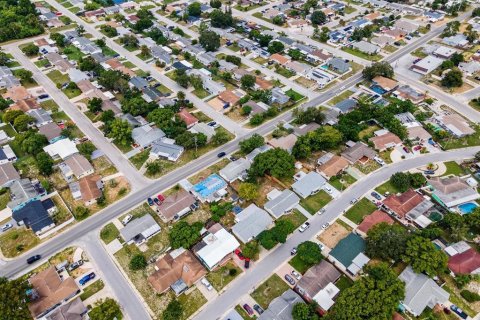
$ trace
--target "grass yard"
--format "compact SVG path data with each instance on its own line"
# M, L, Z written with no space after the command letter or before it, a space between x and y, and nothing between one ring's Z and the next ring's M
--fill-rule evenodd
M133 150L133 148L131 144L125 145L116 140L113 140L114 145L123 153L126 153L132 150Z
M382 195L383 195L387 192L389 192L391 194L395 194L399 192L399 190L394 186L389 182L391 181L386 181L386 182L374 189L376 191Z
M188 293L184 293L177 298L177 299L183 307L183 311L182 316L178 319L183 320L188 319L199 309L207 302L206 298L202 294L196 287L194 290Z
M304 98L304 96L297 92L291 89L288 90L284 93L291 98L294 102L297 102Z
M356 56L363 59L370 61L378 61L383 58L382 57L382 56L378 54L370 55L360 51L353 48L342 47L342 50L348 53Z
M70 45L64 48L66 49L63 50L63 54L66 54L69 60L73 60L78 61L85 55L79 49L72 45Z
M353 166L362 172L362 173L367 174L368 174L375 171L381 167L378 163L372 160L369 161L363 164L358 162Z
M10 230L0 235L0 248L4 256L8 258L13 258L34 247L40 243L40 239L30 230L28 230L22 227L22 228Z
M263 65L267 63L268 61L269 60L259 56L251 60L261 65Z
M136 65L129 61L125 61L124 63L123 61L123 65L128 68L132 69L136 67Z
M285 77L285 78L289 78L294 76L297 74L293 71L291 71L283 67L279 66L277 68L276 66L275 72Z
M0 129L1 130L5 131L5 132L9 137L14 138L17 133L15 129L13 128L11 124L7 123L8 124L4 124Z
M49 64L49 61L46 59L41 59L43 60L39 60L33 63L35 64L35 65L41 68L44 67Z
M335 284L340 290L341 291L346 289L352 286L353 285L353 281L351 279L344 275L341 275L341 276L337 281Z
M84 289L82 293L79 296L82 301L88 300L87 299L95 294L104 288L104 283L101 279L96 281Z
M59 107L58 104L52 99L48 100L47 100L40 103L40 106L44 109L48 110L52 110L54 109L58 110Z
M321 190L316 194L300 200L300 205L313 215L330 202L332 198L331 197L328 193L323 190Z
M238 305L234 308L237 311L244 320L257 319L257 316L255 315L252 317L251 318L245 310L244 310L242 306Z
M241 274L242 270L236 265L231 260L226 264L218 268L214 271L210 272L206 277L208 280L217 291L221 290L232 281L239 275ZM230 275L230 270L236 270L236 275Z
M304 223L307 219L303 214L296 209L294 209L292 213L284 215L278 219L278 221L285 220L292 222L296 229L297 228Z
M389 53L392 53L398 50L398 48L392 45L387 45L382 49Z
M347 90L343 92L334 97L330 100L327 103L332 106L333 106L342 101L350 97L354 92L350 90Z
M288 263L296 270L303 275L303 274L310 268L315 264L309 264L300 259L298 255L295 255Z
M106 56L113 56L117 54L117 52L110 48L106 46L102 48L102 53Z
M346 173L343 174L339 176L336 176L332 177L329 181L330 184L338 190L340 191L344 190L356 182L356 179L350 175Z
M7 190L2 194L0 196L0 210L2 210L6 208L8 203L10 200L10 193L9 189L5 189Z
M445 150L448 150L469 147L476 146L480 145L480 126L475 125L471 125L471 126L475 131L476 132L471 135L470 135L460 138L455 138L451 137L446 139L440 143Z
M424 58L428 56L423 50L425 49L422 47L419 48L415 50L410 53L411 55L419 58Z
M148 159L149 157L149 150L143 150L143 151L137 154L129 159L132 163L137 169L140 169L143 165Z
M251 296L263 309L267 309L270 302L281 295L290 288L277 274L273 274L273 275L259 286L258 286L256 290L252 292Z
M116 226L112 223L109 223L102 228L100 232L100 237L106 245L107 244L108 244L114 240L119 236L119 231Z
M67 74L62 74L61 72L57 70L54 70L46 74L55 84L57 84L64 85L62 84L67 83L71 80L70 79Z
M348 219L357 224L359 224L363 221L364 217L370 214L378 208L372 203L372 202L365 198L362 198L352 207L345 213L345 215Z
M64 88L66 89L62 89L62 92L70 99L71 99L78 96L82 93L80 89L76 88L72 89Z
M464 170L463 169L459 164L454 161L449 161L444 163L445 167L446 165L446 172L441 176L446 176L450 175L461 176L465 174Z
M199 88L192 91L192 93L196 95L198 98L203 99L209 96L211 94L208 91L203 88Z
M346 14L350 14L357 11L354 7L350 6L346 6L344 10L345 15Z
M317 86L317 82L312 80L310 80L304 77L300 76L293 81L297 83L298 83L303 86L307 88L311 88Z

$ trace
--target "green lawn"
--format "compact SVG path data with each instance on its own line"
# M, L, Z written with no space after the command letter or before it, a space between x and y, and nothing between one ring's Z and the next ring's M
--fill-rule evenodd
M275 72L287 78L289 78L294 76L297 74L293 71L292 71L280 66L278 66L275 70Z
M345 173L340 176L335 176L331 178L330 177L329 183L338 190L340 191L344 190L348 187L356 182L356 179L350 175L346 173Z
M136 65L129 61L125 61L124 63L123 61L123 65L128 68L132 69L136 67Z
M64 48L66 49L63 50L63 54L66 54L69 60L72 60L79 61L84 55L79 49L72 45L70 45Z
M145 150L137 154L129 159L132 163L137 169L140 169L147 160L148 160L149 156L149 150Z
M328 193L323 190L321 190L316 194L300 200L300 205L313 215L330 202L332 198L331 197Z
M410 53L411 55L419 58L424 58L428 56L423 50L425 49L422 47L419 48L415 50Z
M106 245L107 244L108 244L114 240L119 236L119 231L116 226L112 223L109 223L102 228L100 232L100 237Z
M49 61L46 59L41 59L43 60L39 60L35 62L35 65L41 68L41 67L45 67L48 63L49 65Z
M194 290L188 293L184 293L177 298L182 306L183 311L182 316L178 320L184 320L188 319L207 302L206 298L203 295L199 290L200 289L195 288Z
M40 103L40 106L44 109L48 110L57 109L57 111L59 107L57 103L52 99L48 100L47 100Z
M291 89L288 90L284 93L291 98L294 102L296 102L304 98L304 96L297 92Z
M118 140L113 140L113 142L118 149L123 153L126 153L132 150L133 150L133 148L130 144L128 145L124 145L117 141Z
M346 14L350 14L357 11L354 7L348 6L346 6L344 10L345 15Z
M71 99L78 96L82 93L80 89L76 88L72 89L64 88L66 89L62 89L62 92L70 99Z
M17 229L12 229L0 235L0 248L4 256L8 258L12 258L17 256L29 250L37 245L40 241L38 237L30 230L23 228Z
M337 95L327 102L329 105L333 106L342 101L350 97L354 92L350 90L347 90Z
M273 275L259 286L251 294L252 298L257 301L260 306L265 309L267 308L271 301L283 294L283 293L289 289L289 287L277 274L273 274Z
M208 91L202 88L198 89L193 90L193 92L198 98L203 99L209 96L211 94Z
M232 262L230 260L226 265L222 266L211 272L206 276L208 280L217 291L219 291L223 288L233 280L239 275L241 274L242 270ZM231 268L236 270L236 275L230 275Z
M8 123L1 127L0 126L0 130L6 131L5 132L8 136L14 138L17 133L14 128L13 128L11 124Z
M50 71L52 72L47 73L47 75L55 84L59 84L62 85L65 83L66 83L70 82L70 78L66 74L62 74L61 72L57 70Z
M102 53L106 56L113 56L118 53L117 52L110 48L106 46L102 48Z
M288 263L296 270L300 273L303 274L310 268L315 264L309 264L300 259L298 255L295 255Z
M390 53L392 53L398 50L398 48L392 45L387 45L382 49Z
M369 200L365 198L362 198L353 206L345 213L345 215L348 219L357 224L360 224L363 220L364 217L370 214L378 208Z
M443 140L445 141L440 142L440 143L445 150L448 150L469 147L476 146L480 145L480 126L475 125L471 125L471 126L475 131L476 132L471 135L470 135L460 138L456 138L450 137Z
M399 190L394 186L389 182L391 181L386 181L386 182L374 189L376 191L382 195L383 195L387 192L389 192L391 194L395 194L399 192Z
M102 280L101 279L96 281L84 289L81 295L80 294L80 299L83 301L87 300L90 297L104 288L104 284Z
M10 193L9 189L5 189L7 190L2 194L0 196L0 210L2 210L6 208L8 203L10 200Z
M463 169L459 164L454 161L449 161L444 163L445 167L446 165L446 172L442 175L445 176L452 175L461 176L465 174L464 170Z
M353 285L353 281L351 279L344 275L342 275L337 281L335 284L341 291L346 289L352 286Z
M356 56L363 59L371 61L378 61L383 58L382 57L382 56L377 54L371 55L365 53L360 51L353 48L342 47L342 50L346 52Z
M303 224L307 219L303 214L296 209L294 209L291 213L284 215L277 220L279 221L286 220L292 222L292 223L295 227L296 228Z

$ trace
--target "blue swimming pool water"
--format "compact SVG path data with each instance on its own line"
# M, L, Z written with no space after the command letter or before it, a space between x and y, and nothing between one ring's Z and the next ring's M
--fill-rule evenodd
M126 1L127 0L114 0L112 1L116 4L120 4Z
M458 206L458 208L461 212L463 214L467 214L471 213L474 209L478 207L478 205L474 203L470 202L466 203L465 203Z
M379 86L373 85L372 87L371 85L371 90L381 95L383 95L386 91L384 90L380 87Z
M226 183L220 176L216 174L212 174L202 181L193 186L194 191L201 195L204 199L208 197L212 194L225 187Z

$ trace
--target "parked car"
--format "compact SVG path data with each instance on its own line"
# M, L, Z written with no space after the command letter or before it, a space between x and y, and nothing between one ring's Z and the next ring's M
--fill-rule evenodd
M332 194L332 189L330 187L326 186L325 185L324 189L328 194Z
M128 215L122 220L122 224L125 225L127 225L133 218L134 217L130 214Z
M380 195L376 192L372 192L371 195L373 197L378 200L381 200L382 199Z
M323 224L321 228L323 229L321 230L324 230L328 228L329 227L329 223L328 222L324 224Z
M303 233L304 231L308 229L310 225L309 222L306 222L300 226L299 231Z
M292 247L291 254L291 255L295 255L297 253L297 249L295 246L293 249Z
M378 164L382 166L386 165L385 161L382 159L378 157L374 157L374 159Z
M217 157L220 158L224 157L226 154L225 152L221 152L217 154Z
M79 280L79 284L83 286L84 285L90 281L91 280L95 278L95 273L93 272L90 273L84 276Z
M234 252L238 257L240 260L244 260L245 258L240 250L241 249L236 249Z
M297 280L300 280L301 276L299 273L294 270L292 270L291 273Z
M165 197L161 194L160 194L158 195L157 196L158 200L162 202L165 201Z
M244 304L243 307L246 312L251 316L254 314L253 310L248 304Z
M218 128L219 126L219 124L214 121L212 121L207 124L207 125L212 127L214 128Z
M263 308L262 308L257 304L256 303L253 307L257 313L261 315L264 311Z
M324 246L320 243L318 245L321 251L325 250L324 249Z
M405 146L402 148L405 153L409 153L410 152L408 148Z
M246 269L248 269L250 264L250 258L245 258L244 263L245 270Z
M210 283L206 278L202 278L201 281L202 284L206 286L204 287L206 287L208 291L210 291L214 288L213 287Z
M47 94L42 94L37 97L40 99L45 99L49 97L49 95Z
M358 200L357 198L353 198L350 202L351 204L355 204Z
M4 225L1 227L2 232L3 231L4 232L12 228L14 226L10 223L8 223Z
M233 156L231 156L229 157L230 161L232 161L233 162L237 160L237 158Z
M68 271L72 271L76 269L82 265L84 264L83 260L79 260L75 262L74 262L68 266Z
M429 175L436 173L432 170L426 170L424 173L428 175Z
M40 260L41 256L39 255L35 255L33 256L32 256L28 258L27 257L27 262L28 264L32 264L37 261Z
M147 202L149 206L153 206L154 204L153 200L151 198L147 198Z
M159 199L158 198L154 198L153 200L156 205L159 206L161 203Z
M455 313L461 318L463 319L467 319L468 317L468 316L462 309L457 306L453 304L450 307L451 310Z
M294 286L296 282L295 281L289 274L285 274L285 276L284 277L287 282L293 286L293 284Z
M325 208L321 208L318 213L319 215L323 214L326 210Z

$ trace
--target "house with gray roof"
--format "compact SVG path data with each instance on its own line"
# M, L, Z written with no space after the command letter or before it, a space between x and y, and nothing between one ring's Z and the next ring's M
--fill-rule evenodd
M225 60L218 60L219 64L219 70L224 71L232 71L238 67L235 64L228 62Z
M418 317L427 307L433 309L438 304L442 305L448 302L450 295L447 291L438 286L436 282L424 274L420 273L415 273L412 268L409 266L400 274L399 279L405 282L405 298L401 303L406 309L416 317Z
M37 189L27 177L26 179L22 179L14 181L10 188L10 197L11 201L7 205L13 212L21 208L26 204L32 201L39 200L41 195Z
M325 184L327 182L325 178L318 173L313 171L307 174L293 184L292 185L292 189L299 195L303 198L306 198L320 191Z
M165 158L171 161L177 161L184 151L184 147L177 145L173 143L168 143L164 141L158 140L154 142L153 141L152 147L150 152L150 156L153 157L161 158Z
M127 244L135 243L139 244L143 243L156 234L161 231L161 227L158 224L150 214L147 214L139 218L135 218L124 227L120 230L120 234Z
M199 123L194 124L190 130L192 133L202 133L206 135L207 137L207 141L211 141L210 140L213 136L215 133L215 129L207 124L202 122L197 122Z
M329 68L338 73L342 74L349 71L351 67L350 64L343 59L336 57L329 59L327 63L327 64L329 67Z
M286 189L281 192L275 189L266 196L269 201L265 203L264 207L266 211L270 213L276 220L283 215L292 211L299 203L300 199L295 193L288 189Z
M148 81L144 78L143 77L135 76L130 79L129 84L130 86L135 88L139 90L143 90L145 88L149 86L149 85Z
M213 62L217 60L217 59L214 54L213 54L210 52L204 52L195 57L197 60L198 61L204 65L207 66L211 65Z
M267 151L273 148L269 145L266 144L262 146L256 148L247 155L246 156L245 158L251 162L253 162L254 158L259 154Z
M461 34L457 34L455 35L450 37L446 37L442 39L442 41L443 43L451 46L456 47L462 48L468 45L469 41L467 39L465 35Z
M352 47L358 50L367 54L372 55L378 53L381 49L379 46L372 44L366 41L363 40L352 44Z
M28 111L27 113L35 119L35 126L40 127L53 122L53 120L49 113L43 109L41 108L37 108L39 109L33 109Z
M241 242L246 243L254 238L263 231L267 229L273 222L273 220L267 212L253 204L251 204L246 208L236 215L235 219L236 223L232 228L233 233Z
M276 40L282 42L284 45L288 47L292 46L295 42L295 40L291 38L283 36L281 36L276 39Z
M20 85L20 81L14 76L10 69L6 66L0 66L0 88L9 88L11 87Z
M143 148L147 148L151 146L155 142L160 140L166 136L164 132L161 129L152 127L148 124L132 129L132 138L137 145Z
M170 64L171 62L171 56L169 52L168 52L160 46L159 46L156 45L151 48L151 55L156 59L158 59L162 61L166 64Z
M363 252L365 251L365 240L358 235L354 233L350 233L348 236L339 241L337 245L330 251L328 259L338 268L343 271L355 275L359 273L362 269L370 260Z
M334 108L337 108L340 112L341 113L347 113L353 109L357 106L357 101L353 99L349 98L344 100L343 100L334 105Z
M237 180L238 179L243 180L247 173L247 170L250 168L251 164L248 160L244 158L243 158L238 159L238 160L230 162L229 164L219 171L220 176L226 180L227 182L231 183Z
M258 320L293 320L292 313L293 307L299 303L305 304L304 300L295 292L291 289L289 289L280 296L276 298L271 302L269 306L258 318Z
M376 155L375 151L362 142L357 142L344 151L341 155L345 158L352 164L356 163L358 161L362 160L373 159Z
M281 105L283 105L287 103L290 99L290 97L285 94L280 87L276 87L271 90L271 99L270 97L271 103L277 103Z

